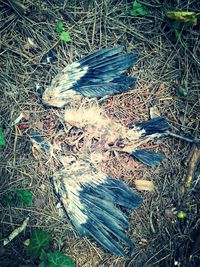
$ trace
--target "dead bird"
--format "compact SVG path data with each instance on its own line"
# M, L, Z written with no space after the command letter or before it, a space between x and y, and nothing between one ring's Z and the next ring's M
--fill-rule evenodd
M114 122L109 118L105 114L98 103L99 99L117 94L126 92L134 88L136 77L130 77L123 75L136 61L136 54L129 53L124 55L118 54L122 52L122 47L102 49L93 53L68 66L54 78L51 84L45 91L42 98L44 104L50 106L60 108L66 107L65 113L62 109L60 114L63 114L63 124L80 129L82 136L78 136L84 146L75 153L63 151L63 146L65 142L64 138L57 138L62 135L68 135L65 131L61 130L56 137L52 136L48 141L40 137L39 133L32 132L31 138L38 149L49 154L54 157L61 167L56 170L54 168L53 183L58 197L76 229L80 235L84 236L88 235L91 236L106 249L112 253L123 256L127 255L126 250L119 243L120 240L129 247L128 252L132 251L133 245L130 239L126 236L125 232L128 226L127 218L117 205L130 209L136 209L142 204L142 197L136 194L123 182L108 176L98 169L98 163L103 160L104 153L112 151L127 153L144 163L150 166L158 165L164 158L161 154L139 148L141 144L159 137L169 129L170 127L165 118L161 117L153 119L131 128L126 127ZM74 101L78 103L79 108L73 108ZM95 98L95 106L89 103Z

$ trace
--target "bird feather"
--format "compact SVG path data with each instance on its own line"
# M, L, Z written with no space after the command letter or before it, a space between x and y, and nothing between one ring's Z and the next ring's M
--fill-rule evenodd
M118 242L120 240L130 248L134 247L132 243L125 233L128 223L126 216L122 212L116 205L123 206L130 209L136 209L142 204L142 198L134 193L131 189L122 182L109 177L91 166L90 163L84 161L79 158L74 161L65 162L64 169L59 171L55 176L53 181L59 197L66 211L77 231L83 235L87 235L91 236L105 248L111 252L118 255L126 255L126 254L123 248Z
M121 46L114 48L108 48L97 51L67 66L53 79L51 84L45 91L42 98L44 104L61 108L68 104L73 103L75 95L87 97L88 98L99 98L125 92L135 85L136 78L132 77L127 77L121 74L128 70L137 60L135 54L130 53L123 55L118 55L122 50Z

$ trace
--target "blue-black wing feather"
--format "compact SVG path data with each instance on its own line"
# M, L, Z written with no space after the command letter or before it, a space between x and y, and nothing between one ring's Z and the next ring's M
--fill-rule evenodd
M129 155L133 156L146 165L151 167L159 165L165 158L162 154L147 150L143 149L136 149Z
M139 138L148 137L152 135L156 138L162 136L162 134L169 130L171 127L167 121L164 117L159 116L159 117L154 118L144 122L139 125L137 129L139 131L141 131L141 137ZM140 161L146 165L151 167L159 165L164 159L165 158L162 154L147 150L137 148L130 153L130 155L136 158Z
M78 93L91 98L95 97L98 98L105 96L109 96L120 93L128 91L130 87L134 87L136 80L134 77L130 77L122 75L125 72L135 63L137 59L135 54L130 53L123 55L118 55L118 53L122 51L121 47L117 48L111 48L103 49L93 53L78 61L79 67L81 70L87 67L87 72L83 76L78 79L71 89L75 90Z
M98 173L92 176L90 182L77 182L77 189L73 185L72 194L69 192L71 180L66 172L66 178L63 176L61 186L56 185L57 191L60 196L61 202L63 198L62 195L67 195L69 199L70 209L63 201L63 204L73 224L80 235L86 235L91 236L106 249L111 252L118 255L125 256L126 253L123 247L117 241L122 241L124 245L128 246L129 252L133 247L131 240L127 237L125 232L128 226L128 222L127 218L117 205L127 208L134 209L140 206L142 202L142 198L134 193L126 184L121 181L106 177L103 181L98 179ZM92 175L91 171L88 175ZM73 184L75 178L73 176ZM83 219L79 220L83 215Z

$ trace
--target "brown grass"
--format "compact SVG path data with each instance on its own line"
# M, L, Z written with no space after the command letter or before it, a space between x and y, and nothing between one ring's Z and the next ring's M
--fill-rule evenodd
M135 243L136 254L126 259L114 256L104 251L91 238L80 238L73 230L67 219L58 217L58 213L50 179L51 172L40 156L31 152L27 131L29 127L37 129L47 123L50 130L43 133L47 136L54 134L57 111L52 109L46 110L41 103L40 90L49 83L54 75L66 65L96 49L108 46L123 45L125 50L137 53L139 60L130 73L138 77L138 86L134 91L113 98L105 108L111 118L124 124L137 123L149 118L149 108L155 105L171 124L173 132L192 137L199 138L200 95L199 90L199 38L197 27L190 27L188 31L183 31L180 42L176 41L173 28L165 16L165 10L186 10L199 12L200 8L198 1L161 1L142 1L151 12L148 16L134 18L127 14L131 6L130 1L87 1L48 1L22 1L27 8L27 14L22 16L12 9L6 1L0 0L0 65L1 95L0 118L6 140L6 146L0 150L1 155L0 197L19 188L26 188L34 193L34 202L32 207L0 206L1 214L1 224L0 239L5 237L29 215L31 221L26 231L15 239L4 249L0 242L0 261L3 266L36 266L26 255L23 242L34 228L43 228L52 234L54 247L73 257L79 267L111 266L115 267L130 266L173 266L176 260L183 266L197 266L200 259L200 252L195 252L190 263L189 258L191 247L200 228L199 213L199 172L195 173L191 189L183 195L181 189L192 145L178 139L170 138L147 145L165 154L166 159L162 165L152 169L139 164L123 155L106 163L108 173L125 180L130 186L134 186L134 179L152 180L156 187L154 192L143 193L144 203L140 210L129 214L130 220L129 235ZM71 34L72 42L64 44L59 42L55 27L57 20L65 20L65 27ZM20 131L12 124L21 112L29 114L30 123L26 129ZM171 212L173 206L177 211L182 210L188 214L186 220L179 220L176 215L166 216L166 210ZM187 86L190 90L186 97L176 96L176 87ZM43 59L51 49L57 59L49 64ZM27 38L33 38L36 48L27 48ZM51 117L52 127L48 125Z

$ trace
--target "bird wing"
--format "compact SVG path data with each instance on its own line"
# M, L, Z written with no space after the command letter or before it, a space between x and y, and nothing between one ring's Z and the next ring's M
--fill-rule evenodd
M43 102L46 104L61 107L74 99L78 95L91 98L100 98L106 96L110 96L119 93L125 92L129 90L129 87L134 86L136 81L135 77L128 77L122 74L126 71L136 62L136 55L132 53L128 53L123 55L118 55L124 49L121 47L117 47L115 48L107 48L94 52L64 68L62 72L57 75L53 80L50 86L45 91L43 95ZM57 104L55 101L57 98Z
M133 245L130 239L126 236L125 232L128 226L128 222L127 218L123 213L116 205L131 209L135 209L139 207L142 202L142 198L134 193L126 184L119 180L109 177L93 168L91 169L91 164L76 159L75 163L71 162L62 165L66 168L56 173L53 180L56 192L60 200L72 223L80 235L85 236L91 236L107 250L115 254L125 256L126 254L122 246L117 241L121 241L131 249L132 249ZM64 162L61 158L62 163Z

